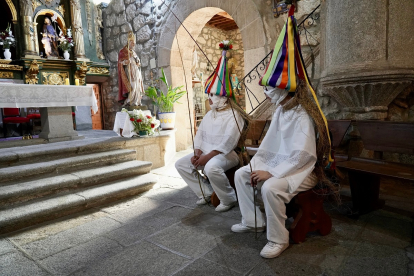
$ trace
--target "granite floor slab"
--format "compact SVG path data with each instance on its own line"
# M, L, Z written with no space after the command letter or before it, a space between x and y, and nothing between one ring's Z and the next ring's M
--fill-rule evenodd
M305 242L298 244L292 244L279 258L267 260L260 257L259 252L267 241L265 233L259 234L257 240L254 233L234 233L230 231L231 225L242 221L238 205L227 212L219 213L210 205L197 206L195 195L174 171L174 162L163 169L154 170L160 177L160 181L152 190L129 199L57 220L35 227L6 235L0 236L0 275L35 275L86 275L90 276L137 275L177 275L181 276L216 275L249 275L253 276L282 275L379 275L412 275L414 267L413 219L404 212L394 212L390 209L376 211L355 219L347 216L350 204L344 196L344 203L340 208L330 204L325 205L327 212L332 216L333 226L331 233L324 237L316 233L309 233ZM188 153L184 152L179 154L175 159Z

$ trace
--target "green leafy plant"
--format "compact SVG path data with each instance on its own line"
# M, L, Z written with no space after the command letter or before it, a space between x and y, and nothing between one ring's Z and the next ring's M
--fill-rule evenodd
M169 112L173 112L173 106L175 102L179 103L178 100L187 92L184 90L182 90L184 86L181 86L173 88L169 85L163 69L161 69L162 75L163 76L158 79L166 85L167 89L167 93L165 93L160 89L156 87L152 86L148 87L145 91L145 95L147 96L152 100L154 105L158 106L160 113Z

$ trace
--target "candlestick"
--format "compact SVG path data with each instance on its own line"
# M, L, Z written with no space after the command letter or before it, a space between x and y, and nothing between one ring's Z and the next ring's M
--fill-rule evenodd
M69 78L66 78L65 81L65 85L70 85L69 80Z
M79 79L75 79L75 85L78 86L79 86Z

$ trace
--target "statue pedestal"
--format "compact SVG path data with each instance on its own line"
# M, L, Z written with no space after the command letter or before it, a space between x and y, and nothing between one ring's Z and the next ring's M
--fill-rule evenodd
M128 111L133 111L134 109L139 110L148 110L148 107L146 105L143 105L139 106L129 106L127 107Z

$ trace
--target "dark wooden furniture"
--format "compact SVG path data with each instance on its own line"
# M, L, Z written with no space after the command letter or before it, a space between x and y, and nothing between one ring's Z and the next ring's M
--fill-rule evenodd
M357 214L363 214L377 209L382 207L384 202L379 200L380 181L381 177L388 177L411 181L414 181L414 166L391 162L381 160L383 152L414 154L414 123L379 121L357 121L356 124L360 133L365 149L374 151L374 159L356 157L352 157L345 161L336 163L338 167L346 169L348 172L354 211Z
M307 233L318 231L323 236L324 236L330 233L332 226L332 221L329 215L324 211L323 204L326 192L326 191L319 189L312 189L301 193L300 193L293 198L287 207L287 213L289 217L293 217L294 221L291 225L289 229L290 238L292 239L294 243L301 243L305 241Z
M246 136L246 139L248 139L252 141L252 146L254 147L258 147L259 145L259 141L262 137L267 123L269 121L265 120L252 120L249 131L248 132Z
M348 129L351 123L351 120L328 120L328 127L331 134L332 146L333 148L337 148L340 144Z

